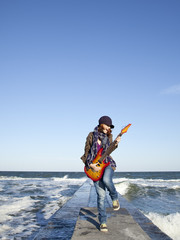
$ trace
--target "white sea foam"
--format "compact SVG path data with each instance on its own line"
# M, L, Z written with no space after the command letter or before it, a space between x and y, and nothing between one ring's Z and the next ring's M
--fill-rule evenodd
M11 227L5 224L2 224L0 230L0 234L1 234L6 231L8 231L12 228Z
M150 220L164 232L174 240L180 240L180 213L176 213L167 215L166 216L151 212L149 214L145 214Z
M3 222L12 219L14 215L21 211L22 210L29 209L32 205L35 200L33 200L29 197L24 197L20 199L14 198L13 197L13 201L9 202L10 203L5 205L0 206L0 222Z
M24 180L25 178L18 177L14 176L8 177L4 176L0 176L0 180Z
M55 181L62 181L68 179L68 175L63 176L65 177L52 177L51 179Z
M82 184L88 179L86 177L77 179L78 178L67 178L67 175L62 178L55 177L51 178L53 181L58 182L64 182L62 183L67 182L69 185L69 183L74 184L79 184L77 185Z
M174 190L180 189L180 186L179 185L176 185L172 186L172 189L176 189Z
M139 185L146 187L157 187L162 188L175 189L180 188L180 181L178 180L169 180L153 179L140 179L142 180L133 181Z
M135 184L141 187L155 187L171 189L176 189L174 190L180 189L180 179L174 179L176 180L170 179L171 180L155 179L145 179L141 178L137 179L123 178L116 178L118 179L114 179L114 182L118 188L119 193L123 195L125 195L126 194L131 183L134 184Z
M7 181L5 180L10 181L8 180L19 181L20 180L27 181L32 180L30 181L41 180L42 182L42 178L25 178L13 176L8 177L6 176L0 176L0 182L2 180L3 181ZM48 178L44 178L44 180L47 179L48 181Z
M20 199L18 198L13 198L13 201L12 201L7 204L3 204L5 205L0 206L0 222L3 222L12 219L14 215L21 211L22 210L28 209L32 206L33 202L37 201L38 200L33 200L29 197L27 196Z
M155 179L145 179L141 178L137 179L125 178L118 178L120 179L115 179L115 185L118 192L122 195L126 195L129 191L134 190L135 190L133 194L136 194L136 187L140 189L144 189L145 194L143 196L141 190L141 195L144 199L145 200L144 204L147 204L148 207L152 206L151 205L147 203L149 195L148 194L148 190L150 187L150 194L152 194L152 188L154 188L154 192L156 192L161 193L160 198L155 199L155 204L160 204L162 200L163 202L164 200L164 208L166 205L166 201L169 207L171 206L167 199L168 198L167 193L167 191L165 195L162 195L164 189L168 191L170 189L172 189L178 192L180 188L180 179L171 180ZM180 214L179 212L172 214L165 215L153 212L148 213L150 214L146 214L147 217L164 232L168 235L174 240L180 240ZM178 204L178 201L177 204L175 208L177 208ZM179 195L175 195L177 196L177 201ZM169 210L171 209L167 209L167 214ZM153 205L152 208L153 210Z
M17 239L21 239L21 236L30 236L36 229L40 227L37 223L37 219L36 210L38 213L40 223L47 220L49 218L71 197L76 189L88 178L68 178L68 174L63 177L59 178L32 178L10 177L0 177L0 189L4 192L0 200L0 221L1 225L0 236L1 239L12 239L15 235ZM70 187L73 185L75 187Z
M130 185L131 184L127 181L123 181L123 182L116 184L115 185L118 192L122 195L128 194L127 193L129 189Z
M48 219L58 210L60 206L64 205L71 197L66 197L62 196L57 200L51 201L48 203L46 205L42 210L42 211L44 218L44 219Z
M26 223L29 225L23 224L19 225L15 228L11 228L11 235L13 236L17 236L14 238L6 238L8 237L1 238L6 240L9 239L25 239L21 237L19 236L18 238L18 234L22 235L20 234L23 232L24 232L26 236L31 234L32 233L32 229L34 229L34 231L40 228L36 225L30 223ZM8 233L7 231L6 234Z

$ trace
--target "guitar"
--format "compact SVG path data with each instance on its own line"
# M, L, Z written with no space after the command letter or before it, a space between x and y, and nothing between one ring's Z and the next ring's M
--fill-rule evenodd
M105 169L110 163L111 162L105 163L105 158L112 152L114 148L117 143L115 139L107 149L103 155L102 156L103 148L100 149L97 154L95 158L92 163L101 168L99 171L94 171L93 169L86 166L85 165L84 170L86 174L86 175L94 181L97 181L101 179L103 175ZM126 133L129 128L131 125L132 124L128 124L127 126L122 129L120 133L117 137L121 136L125 133Z

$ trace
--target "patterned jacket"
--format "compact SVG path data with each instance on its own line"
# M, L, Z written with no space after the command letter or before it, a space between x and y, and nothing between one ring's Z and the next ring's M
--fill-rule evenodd
M81 158L81 159L85 165L86 161L86 160L92 145L93 139L93 132L90 132L87 137L86 140L84 151L84 153L82 157ZM111 145L113 141L112 140L112 134L110 134L109 137L110 145ZM114 147L111 152L115 150L117 147L118 146L114 146ZM111 155L110 157L112 158Z

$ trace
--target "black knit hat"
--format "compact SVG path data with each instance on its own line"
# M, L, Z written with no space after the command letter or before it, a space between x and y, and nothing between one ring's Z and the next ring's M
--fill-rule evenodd
M99 120L99 125L102 124L107 124L105 125L112 127L110 128L114 128L114 125L112 125L112 121L110 117L106 116L102 116Z

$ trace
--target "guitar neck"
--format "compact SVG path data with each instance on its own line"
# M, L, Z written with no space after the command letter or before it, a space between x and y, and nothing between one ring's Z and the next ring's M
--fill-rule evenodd
M115 150L115 146L117 143L117 142L115 139L110 145L105 152L101 157L99 160L99 162L101 162L109 155ZM122 133L121 133L116 137L122 136Z

